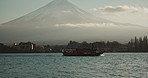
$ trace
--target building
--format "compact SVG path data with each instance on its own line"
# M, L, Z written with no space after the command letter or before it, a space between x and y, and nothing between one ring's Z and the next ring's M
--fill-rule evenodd
M16 43L13 44L13 48L14 48L21 51L33 51L35 46L35 44L31 42L21 42L17 45Z

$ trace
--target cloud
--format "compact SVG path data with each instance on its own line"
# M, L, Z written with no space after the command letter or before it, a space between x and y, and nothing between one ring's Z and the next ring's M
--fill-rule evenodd
M92 8L91 10L95 12L104 13L141 13L139 12L144 13L148 13L148 8L142 7L137 7L124 5L122 6L107 6L100 8Z
M112 23L88 23L74 24L69 23L67 24L57 24L54 26L59 27L64 27L62 26L67 27L113 27L118 26L116 24Z
M96 12L97 11L99 10L96 8L92 8L91 10Z

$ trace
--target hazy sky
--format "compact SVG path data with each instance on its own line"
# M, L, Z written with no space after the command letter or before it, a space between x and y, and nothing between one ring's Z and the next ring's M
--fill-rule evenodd
M68 0L79 7L84 10L94 14L101 17L114 21L125 23L139 24L140 25L148 26L148 0ZM14 19L29 13L47 4L53 0L0 0L0 24Z

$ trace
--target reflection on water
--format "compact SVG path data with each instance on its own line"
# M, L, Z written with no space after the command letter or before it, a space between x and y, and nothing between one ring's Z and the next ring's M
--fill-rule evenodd
M101 56L62 56L62 54L60 53L46 53L40 54L42 53L38 53L36 54L33 53L29 54L0 54L0 78L148 78L148 54L131 54L133 53L127 54L122 53L120 54L112 53L114 54L108 53L106 54L100 57Z

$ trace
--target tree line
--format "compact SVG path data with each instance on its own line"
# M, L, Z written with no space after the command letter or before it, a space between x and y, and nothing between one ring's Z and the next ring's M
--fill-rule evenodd
M148 51L148 40L147 36L142 37L144 38L140 37L139 40L136 36L133 40L132 38L131 40L128 44L128 50L131 51L136 51L136 52L140 51L144 52Z
M8 53L6 52L10 53L17 52L15 53L20 52L32 52L37 53L35 52L43 53L41 52L52 53L57 53L62 52L63 49L70 48L98 48L101 50L99 51L112 52L148 52L148 40L147 36L143 36L145 37L138 37L140 38L135 37L135 38L130 40L128 43L124 44L120 43L116 41L111 41L113 42L108 41L106 42L102 41L98 42L89 43L85 41L81 42L71 41L66 45L57 45L53 46L49 45L37 45L31 42L22 42L16 45L15 43L13 46L9 46L5 45L2 43L0 43L0 53Z

